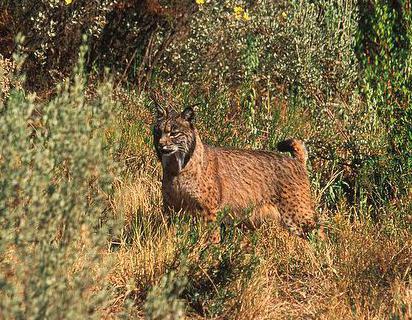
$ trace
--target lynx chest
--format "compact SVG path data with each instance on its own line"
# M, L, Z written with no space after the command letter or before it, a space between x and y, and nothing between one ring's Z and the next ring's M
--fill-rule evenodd
M183 210L193 212L201 210L201 200L202 196L201 191L199 185L194 177L190 177L186 175L179 175L174 177L166 176L163 177L162 186L162 190L165 203L176 211Z

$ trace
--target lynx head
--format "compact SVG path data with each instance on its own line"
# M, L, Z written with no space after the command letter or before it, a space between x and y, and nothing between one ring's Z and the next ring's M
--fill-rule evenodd
M179 171L186 165L193 153L196 141L194 123L194 111L192 107L185 108L181 113L179 113L169 108L165 108L158 104L156 104L157 110L157 119L153 130L154 138L154 144L159 160L161 160L164 167L172 162L176 162Z

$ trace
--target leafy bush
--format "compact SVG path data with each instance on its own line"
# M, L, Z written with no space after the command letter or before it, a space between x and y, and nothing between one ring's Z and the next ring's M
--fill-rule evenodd
M412 75L411 67L412 61L412 15L408 1L402 1L395 3L377 2L372 5L366 3L361 6L361 14L359 36L357 52L363 69L360 91L364 96L369 109L374 110L378 113L382 125L387 132L387 141L381 146L386 155L377 159L372 159L369 168L379 172L374 180L382 190L377 192L386 197L395 197L407 193L411 183L412 163Z
M100 251L106 246L108 221L100 225L107 202L115 169L103 137L103 132L113 106L110 82L98 87L93 103L86 100L83 68L85 50L81 49L81 58L72 78L59 86L57 95L46 104L37 104L35 95L17 89L11 90L4 103L0 101L0 172L0 225L0 301L1 317L9 319L77 319L87 314L93 318L97 318L109 294L105 284L100 282L107 269L102 262ZM22 64L17 59L17 66Z
M148 296L145 304L146 314L149 319L158 319L173 320L182 319L184 316L184 303L180 297L185 287L187 280L186 276L182 273L179 278L175 276L175 272L172 271L163 277L159 285L152 288Z
M191 21L191 28L186 40L172 44L168 50L164 69L172 79L209 86L220 84L235 86L249 80L263 87L270 85L281 86L287 90L293 85L297 85L310 95L322 93L335 93L339 90L351 90L356 79L356 65L353 61L353 48L356 31L357 10L355 4L341 1L327 1L309 2L305 1L277 2L263 0L255 1L249 5L245 2L229 0L204 4ZM246 19L238 14L238 10L248 15ZM279 87L272 90L277 92Z

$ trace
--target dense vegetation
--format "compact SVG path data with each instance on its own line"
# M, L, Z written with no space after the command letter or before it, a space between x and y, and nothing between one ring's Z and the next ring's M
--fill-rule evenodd
M410 1L350 1L336 0L298 1L110 0L45 0L33 1L2 0L0 8L0 319L77 319L82 318L221 319L412 319L412 17ZM309 151L310 172L313 194L326 228L326 240L296 238L275 224L251 232L227 225L221 228L222 242L215 246L207 242L207 227L181 213L170 226L163 221L160 187L161 169L153 151L151 133L152 113L151 92L177 109L197 103L197 125L204 141L210 144L273 150L280 139L293 136L305 140Z

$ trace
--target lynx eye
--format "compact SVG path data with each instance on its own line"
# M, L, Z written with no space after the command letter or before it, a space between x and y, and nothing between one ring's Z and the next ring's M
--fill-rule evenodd
M172 130L170 133L171 136L175 137L181 134L180 131L176 130Z
M179 131L177 127L173 126L172 127L170 132L170 136L176 137L176 136L180 135L181 132Z

